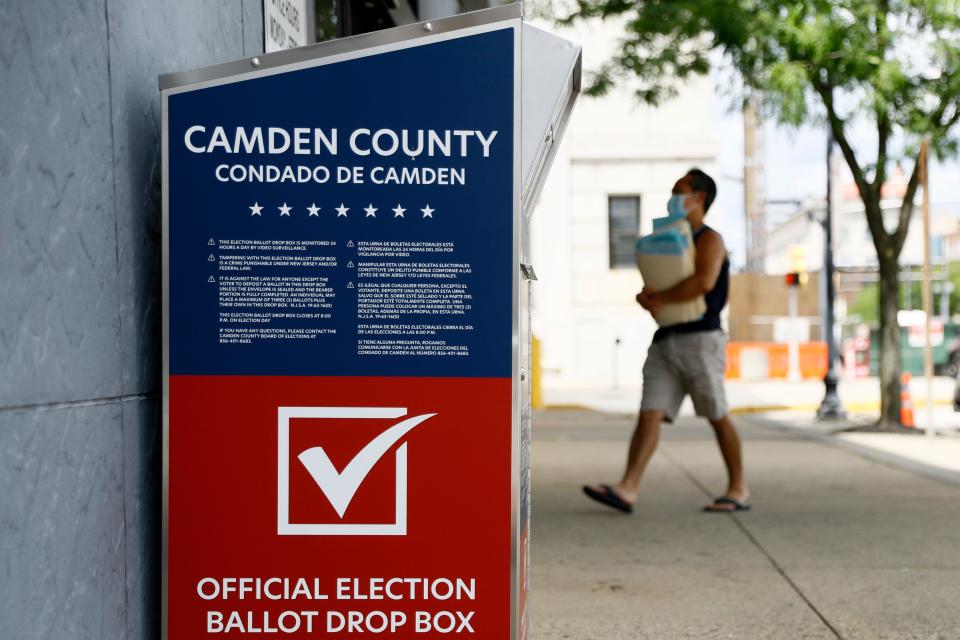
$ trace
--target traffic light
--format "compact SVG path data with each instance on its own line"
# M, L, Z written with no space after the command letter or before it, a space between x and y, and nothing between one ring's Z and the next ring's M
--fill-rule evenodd
M804 272L793 272L785 274L785 284L789 287L797 287L804 286L808 280L808 275Z

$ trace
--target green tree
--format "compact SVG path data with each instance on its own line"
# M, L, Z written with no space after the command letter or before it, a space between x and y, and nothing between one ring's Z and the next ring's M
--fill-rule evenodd
M949 301L949 313L951 317L960 314L960 262L952 262L947 265L948 275L947 279L950 284Z
M847 313L848 318L855 317L858 322L872 326L876 325L878 317L879 289L877 283L871 283L864 288L856 297L852 305L848 308Z
M741 99L760 99L765 114L787 124L828 123L858 188L879 262L879 290L881 414L878 427L891 430L899 429L899 374L901 367L897 313L899 294L898 261L908 231L918 184L917 150L922 136L930 136L932 152L940 159L957 153L957 139L950 135L960 115L960 0L648 0L571 0L559 22L565 25L596 18L622 21L626 32L615 55L589 78L587 94L601 95L615 86L630 84L641 101L654 105L675 95L678 83L689 77L706 74L720 57L741 75L745 89ZM881 190L890 164L899 160L912 167L895 228L885 228L880 205ZM854 121L869 122L875 133L876 153L869 159L851 143L850 130Z

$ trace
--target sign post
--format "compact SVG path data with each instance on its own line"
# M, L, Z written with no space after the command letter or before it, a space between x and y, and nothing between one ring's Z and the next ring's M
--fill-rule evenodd
M549 111L526 172L521 156L521 16L518 4L419 25L412 25L161 78L163 112L164 462L163 637L174 639L274 634L290 637L434 637L451 635L501 639L524 637L529 468L529 391L526 269L521 269L526 221L520 201L537 195L523 188L522 177L540 184L578 85L566 89L568 108Z
M313 0L264 0L263 5L264 27L264 51L268 53L303 46L313 41L313 27L314 23Z

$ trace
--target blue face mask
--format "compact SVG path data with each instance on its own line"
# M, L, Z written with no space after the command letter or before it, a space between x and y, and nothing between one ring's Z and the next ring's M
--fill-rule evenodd
M686 196L685 194L673 194L668 202L667 207L668 214L672 216L685 216L687 213L684 203Z

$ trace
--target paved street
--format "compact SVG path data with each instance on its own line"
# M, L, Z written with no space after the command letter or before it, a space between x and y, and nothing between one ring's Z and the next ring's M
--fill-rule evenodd
M724 486L723 468L707 423L688 418L664 430L664 439L651 464L638 508L628 517L589 501L579 490L584 482L613 481L621 469L633 420L623 415L581 411L548 411L537 414L534 427L533 564L531 581L532 637L537 640L572 639L771 638L960 639L960 488L865 459L849 451L740 417L754 510L736 516L700 513L700 507Z

